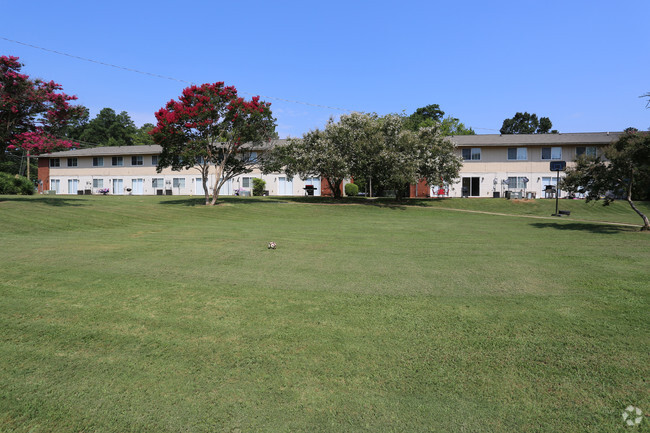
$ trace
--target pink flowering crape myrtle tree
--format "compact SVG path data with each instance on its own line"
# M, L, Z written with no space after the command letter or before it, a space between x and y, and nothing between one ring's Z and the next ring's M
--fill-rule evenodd
M78 98L61 92L62 86L52 81L46 82L39 79L30 79L28 75L20 73L23 64L18 61L18 57L10 56L0 56L0 151L0 159L4 159L9 152L23 151L29 154L40 154L73 147L75 143L59 137L62 130L74 119L84 116L86 112L85 107L68 103Z
M216 205L220 188L229 180L238 175L250 172L253 166L258 163L257 158L252 158L252 145L270 140L275 130L275 120L272 116L269 103L259 101L259 95L248 101L238 97L236 87L226 86L222 81L211 84L194 85L184 89L178 100L171 100L156 113L157 125L150 133L155 143L162 146L162 152L158 160L157 172L169 166L175 170L195 168L201 173L206 205ZM211 167L215 168L216 181L211 196L208 187L208 180Z

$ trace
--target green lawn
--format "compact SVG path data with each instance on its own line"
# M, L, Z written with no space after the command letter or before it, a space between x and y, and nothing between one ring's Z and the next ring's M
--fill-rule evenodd
M446 431L453 432L650 431L650 417L634 428L626 428L620 414L630 404L650 414L650 235L633 228L581 220L641 223L625 202L602 208L602 204L562 200L560 208L572 210L571 218L527 218L554 213L555 201L511 202L501 199L463 199L408 201L406 206L383 201L350 200L357 205L333 206L326 200L231 198L216 207L199 206L201 199L182 197L0 197L0 431L36 432L369 431ZM512 216L459 212L448 209L484 210ZM278 250L267 250L267 241L277 241Z

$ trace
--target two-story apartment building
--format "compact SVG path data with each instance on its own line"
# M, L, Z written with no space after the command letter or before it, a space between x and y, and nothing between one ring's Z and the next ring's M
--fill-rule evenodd
M200 172L196 169L175 171L168 167L157 174L156 168L162 148L157 145L144 146L97 147L50 153L39 156L39 191L53 191L58 194L97 194L106 189L110 195L204 195ZM270 195L303 195L305 186L310 185L314 187L314 195L321 195L321 178L291 178L279 173L265 175L257 168L250 173L238 176L226 182L219 191L223 195L252 195L253 178L260 178L266 181L266 189ZM249 153L248 157L257 158L257 152L262 152L284 140L277 140ZM216 181L215 172L209 174L208 187L211 191Z
M410 197L487 197L504 196L507 191L540 198L546 197L555 190L557 173L550 170L550 161L566 161L569 167L579 154L598 155L603 147L618 139L622 132L599 133L529 134L501 135L495 134L458 136L449 137L457 147L456 151L463 161L459 179L451 185L423 181L411 186ZM204 195L201 178L197 169L174 171L168 168L156 173L158 158L162 150L160 146L99 147L51 153L39 157L39 191L53 190L58 194L98 193L104 189L115 195ZM306 185L315 186L315 195L328 195L329 187L317 177L304 179L297 176L291 178L281 173L262 174L258 168L250 173L238 176L227 182L221 189L221 195L252 194L253 178L264 178L269 195L304 195ZM276 140L255 151L262 152L285 140ZM210 173L208 185L211 190L216 181L215 173Z
M411 196L491 197L503 195L509 191L539 198L550 196L556 188L557 172L550 171L550 161L566 161L569 168L580 154L599 155L603 147L615 141L621 136L622 132L606 132L599 133L526 134L501 135L497 134L454 136L449 138L457 145L457 154L463 161L459 179L453 184L440 187L434 184L430 186L423 182L411 187Z

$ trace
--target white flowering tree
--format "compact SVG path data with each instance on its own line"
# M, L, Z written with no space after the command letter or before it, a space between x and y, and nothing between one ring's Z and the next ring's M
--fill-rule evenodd
M266 172L283 171L289 175L299 174L304 177L313 176L320 176L329 183L336 198L343 196L340 187L343 180L348 178L371 177L387 188L395 190L398 199L402 198L405 187L423 178L430 179L430 183L451 182L458 177L461 164L460 158L454 155L454 145L440 135L439 124L414 131L406 129L402 117L395 115L380 117L375 114L353 113L348 115L343 115L337 123L331 118L323 130L315 130L303 135L303 139L290 139L285 146L277 147L273 150L263 165Z

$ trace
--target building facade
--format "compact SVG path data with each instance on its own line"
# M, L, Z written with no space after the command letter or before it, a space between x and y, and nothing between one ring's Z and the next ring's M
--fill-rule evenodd
M201 174L197 169L184 169L177 172L168 167L158 173L156 169L162 148L157 145L145 146L98 147L57 152L39 156L39 192L52 192L58 194L98 194L105 193L113 195L204 195ZM309 185L314 187L314 195L321 195L321 178L313 177L303 179L296 176L292 178L280 173L264 174L258 168L249 173L241 175L227 181L220 189L220 195L252 195L254 177L267 181L265 188L269 195L284 196L301 195L305 194L305 187ZM208 177L208 186L210 193L216 181L214 167ZM251 156L255 158L258 152L253 151ZM272 145L282 141L277 139Z
M463 161L459 179L451 185L422 182L411 186L411 197L463 197L502 197L509 193L519 197L552 198L557 190L557 171L550 171L550 163L554 161L565 161L569 168L580 154L601 155L603 148L615 141L621 136L622 132L606 132L601 133L532 134L521 134L503 135L495 134L454 136L450 138L457 147L456 151ZM560 191L560 197L567 195Z
M550 162L565 161L569 167L580 154L600 155L603 148L620 138L621 132L603 133L529 134L501 135L497 134L457 136L450 137L456 146L456 153L463 161L459 178L452 184L423 180L410 187L410 197L500 197L509 196L534 198L555 197L558 172L550 171ZM39 192L53 191L58 194L98 194L104 192L115 195L204 195L200 172L194 169L176 171L166 168L157 174L156 168L161 146L98 147L52 153L39 156ZM330 195L331 191L326 181L316 177L303 179L297 176L291 178L281 173L264 174L257 168L250 173L240 175L228 181L220 190L221 195L252 195L253 178L260 178L266 181L266 189L269 195L280 196L305 195L305 187L314 186L314 195ZM216 181L215 173L210 173L208 185L211 191ZM285 140L275 140L270 146L280 143Z

